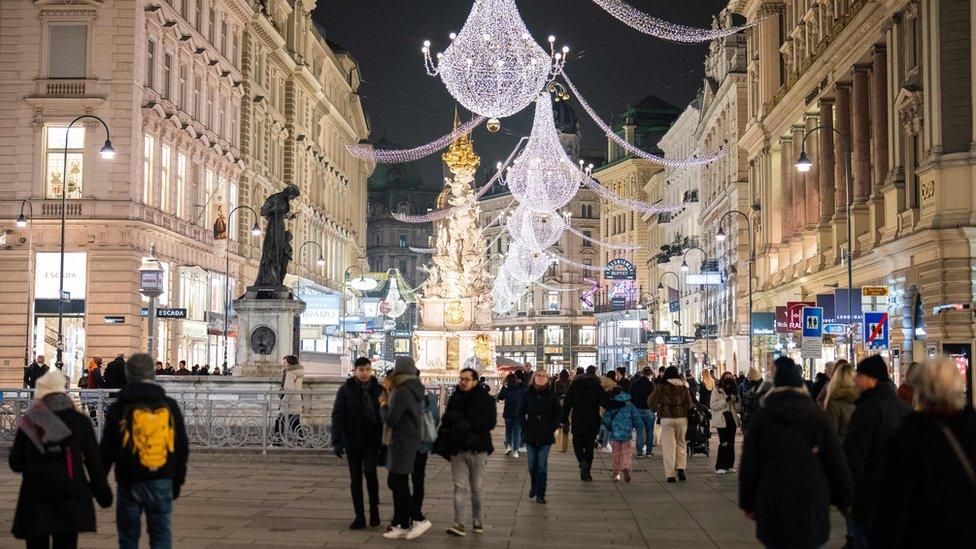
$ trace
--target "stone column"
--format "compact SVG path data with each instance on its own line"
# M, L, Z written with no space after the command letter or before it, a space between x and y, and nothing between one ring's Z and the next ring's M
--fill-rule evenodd
M766 2L761 5L760 12L763 18L758 26L760 51L760 59L759 63L760 71L760 108L776 94L782 84L780 66L782 62L780 52L780 20L779 13L784 9L784 4L780 3Z
M818 100L819 118L818 125L822 127L818 132L818 159L813 161L818 165L820 206L820 215L819 222L828 224L834 214L835 194L835 167L834 134L832 130L833 124L833 99L826 98Z
M793 180L796 174L794 165L796 158L793 151L793 142L792 133L780 138L780 162L782 197L781 219L782 223L782 242L788 242L797 224L797 219L794 210Z
M873 61L871 77L871 113L872 139L874 148L873 161L874 180L873 189L875 193L884 185L888 170L888 118L887 113L888 105L886 89L887 83L887 69L886 48L884 44L873 47Z
M846 214L847 191L846 187L847 165L848 156L851 152L852 143L851 134L851 89L849 84L837 83L836 88L836 107L835 126L842 138L834 138L834 185L835 195L834 202L835 210L834 214L835 218L844 218Z
M869 66L855 66L852 71L853 79L852 111L853 119L853 152L854 202L861 205L866 202L871 192L871 159L870 142L872 129L869 124Z

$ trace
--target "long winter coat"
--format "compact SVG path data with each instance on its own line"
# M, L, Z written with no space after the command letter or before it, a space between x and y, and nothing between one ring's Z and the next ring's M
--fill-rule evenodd
M833 394L826 398L826 402L825 411L831 423L835 428L841 440L845 441L851 419L855 409L855 403L858 397L858 390L854 387L837 387ZM825 387L822 391L828 391Z
M304 369L299 363L294 365L288 365L283 372L282 376L281 389L286 392L293 391L301 391L303 387ZM303 411L303 402L301 394L282 394L281 412L293 415L301 415Z
M491 438L491 432L497 424L497 412L495 400L487 392L477 387L469 391L464 391L458 388L453 392L446 405L438 432L438 437L432 451L448 460L451 456L465 451L491 454L494 450Z
M46 536L58 533L83 532L92 532L96 530L96 516L92 500L93 494L105 508L112 503L112 494L108 484L90 418L74 410L65 394L49 395L44 401L48 407L72 431L69 446L79 451L72 459L72 468L81 478L77 493L68 497L55 497L45 493L46 487L40 477L42 470L39 466L46 456L30 440L24 432L18 429L9 457L9 464L12 470L23 474L19 495L13 521L12 534L19 539ZM52 399L63 400L62 405L57 405Z
M717 386L711 393L709 405L712 415L711 426L717 429L722 429L727 427L725 413L729 411L734 419L736 429L740 422L740 405L738 401L738 395L730 395L733 397L732 401L727 401L727 395L721 387Z
M637 409L648 409L648 399L655 389L655 383L643 375L639 375L635 379L630 388L631 401Z
M631 440L634 433L641 425L636 407L631 402L631 394L622 391L613 397L614 400L623 404L622 407L606 411L602 418L603 425L607 428L610 440L618 442L625 442Z
M955 436L971 466L976 470L976 413L970 408L949 417L941 418L921 412L913 413L905 418L901 426L891 437L880 484L879 508L871 537L871 547L894 549L924 547L953 548L973 546L972 531L966 527L976 515L976 489L966 475L959 459L943 433L940 424L946 425Z
M372 446L379 447L382 434L382 423L380 412L379 398L383 391L382 387L373 376L365 385L354 377L350 377L338 390L332 412L331 434L333 446L337 448L362 447Z
M590 435L594 436L598 433L601 422L600 408L612 409L622 407L622 402L612 400L603 388L599 379L593 375L583 375L576 378L570 386L563 403L563 423L572 424L572 433L579 435Z
M415 459L421 444L421 423L422 403L425 397L425 389L417 376L404 374L394 377L394 388L391 392L388 403L379 409L383 421L392 431L392 441L387 448L388 466L390 473L408 475L413 471Z
M648 400L648 406L657 413L659 418L686 418L693 405L689 388L680 379L670 379L658 384Z
M497 396L498 401L504 402L503 419L513 419L517 417L517 413L520 401L526 392L526 388L520 383L513 381L501 389Z
M830 528L829 513L830 503L845 510L851 499L851 481L841 445L825 414L805 392L783 387L769 392L763 406L752 415L743 446L740 466L739 505L744 511L755 513L757 538L765 545L801 549L818 547L828 541Z
M105 388L112 389L120 389L126 385L127 381L124 370L125 366L125 360L121 357L116 357L107 365L103 376Z
M880 486L882 465L885 459L888 440L897 431L905 417L910 413L910 408L896 394L893 384L889 382L879 382L876 387L863 391L857 401L844 442L844 447L855 488L851 516L856 520L870 522L877 517L878 497Z
M559 395L554 390L551 383L541 390L534 386L530 387L520 401L516 417L521 424L521 436L525 443L535 445L546 445L555 443L554 431L559 427L561 420L561 411Z

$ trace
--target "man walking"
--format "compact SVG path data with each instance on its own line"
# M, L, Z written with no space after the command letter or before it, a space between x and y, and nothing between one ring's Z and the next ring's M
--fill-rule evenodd
M338 457L347 456L350 479L350 488L355 516L349 528L355 530L366 528L366 519L363 497L363 480L365 476L369 501L369 527L380 526L377 462L381 444L382 430L379 399L384 390L374 377L370 358L361 357L355 361L353 374L338 391L333 409L331 430L333 450Z
M109 407L105 419L105 428L100 446L102 457L106 472L114 465L118 487L116 520L120 549L136 549L139 545L141 515L145 512L150 545L154 549L167 549L172 546L171 521L173 501L178 498L186 476L188 453L188 442L183 418L177 403L166 395L162 387L155 383L152 358L146 354L134 354L126 364L124 374L129 383L119 392L116 402Z
M854 548L867 549L872 525L877 518L882 466L887 458L888 441L911 411L908 405L897 396L895 388L889 377L886 364L880 356L875 355L862 360L856 367L855 381L861 391L844 440L844 447L854 485L854 496L850 514L853 525Z
M649 457L654 455L653 449L655 414L648 406L648 399L653 392L655 385L651 378L653 371L650 367L645 367L633 382L630 390L631 400L637 410L639 425L636 436L636 459L643 459L645 455Z
M37 355L35 361L25 368L24 375L24 386L30 388L35 388L36 382L37 379L49 370L49 366L46 365L45 360L45 356L41 355Z
M467 507L470 500L472 519L472 531L478 535L484 531L482 511L482 495L484 472L488 457L493 451L491 432L496 425L497 413L494 399L485 391L477 389L479 385L477 372L471 368L464 368L459 375L459 384L447 403L438 434L436 452L448 458L451 463L454 487L454 508L455 520L453 526L447 529L448 533L455 536L465 536L464 519L467 513Z
M104 374L104 378L105 388L112 389L121 389L127 384L126 369L126 363L122 354L120 354L107 365Z
M592 481L591 471L595 441L601 423L600 408L612 409L622 407L624 403L612 400L601 385L601 381L597 378L595 366L588 366L585 375L576 377L570 386L563 403L563 428L571 424L574 450L580 469L580 478L584 481Z

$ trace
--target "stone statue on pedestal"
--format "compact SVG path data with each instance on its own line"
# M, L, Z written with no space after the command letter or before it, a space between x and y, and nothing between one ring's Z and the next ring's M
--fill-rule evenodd
M253 287L262 288L282 288L288 264L292 258L293 250L291 245L292 233L285 228L285 220L294 217L290 212L290 201L300 195L300 189L294 185L288 185L284 190L268 196L261 208L260 213L266 220L265 234L263 243L258 275Z

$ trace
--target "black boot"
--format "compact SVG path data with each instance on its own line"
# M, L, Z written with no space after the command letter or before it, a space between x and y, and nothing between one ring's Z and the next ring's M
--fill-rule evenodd
M366 528L366 519L362 516L357 516L354 520L349 526L349 530L360 530Z
M587 482L591 482L592 481L592 477L590 472L591 466L589 465L584 465L583 472L583 476L582 480Z
M685 472L683 469L677 469L677 477L679 481L686 481L686 477Z
M379 512L378 507L370 507L370 514L369 527L376 527L380 526L381 522L380 516Z

